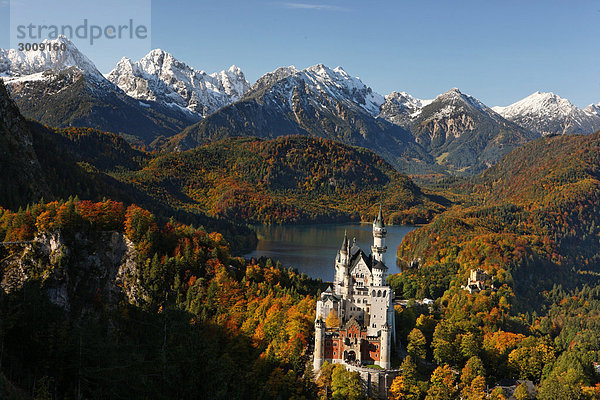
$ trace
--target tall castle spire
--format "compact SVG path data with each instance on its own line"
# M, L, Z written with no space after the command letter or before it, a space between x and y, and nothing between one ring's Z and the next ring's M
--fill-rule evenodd
M344 252L346 252L348 247L348 243L347 230L345 230L343 242L341 247L341 251Z
M374 243L371 248L374 259L378 261L383 261L383 257L388 247L385 244L385 239L387 232L385 227L384 220L382 213L382 207L380 202L379 212L373 223L373 233Z

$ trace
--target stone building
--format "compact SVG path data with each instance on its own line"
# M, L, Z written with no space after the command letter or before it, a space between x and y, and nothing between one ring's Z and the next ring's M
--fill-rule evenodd
M486 288L486 281L488 278L488 276L484 270L477 268L479 269L473 269L470 271L470 275L466 286L462 286L462 288L470 293L470 294L477 293Z
M386 282L388 270L382 259L387 249L385 245L386 231L381 210L373 223L373 243L371 254L367 256L354 240L350 242L345 234L342 245L335 258L335 277L333 286L322 293L316 307L314 369L319 370L324 361L354 365L365 365L374 364L386 369L390 369L392 345L395 341L395 330L394 309L392 304L393 292ZM327 327L325 321L332 311L339 319L339 327Z

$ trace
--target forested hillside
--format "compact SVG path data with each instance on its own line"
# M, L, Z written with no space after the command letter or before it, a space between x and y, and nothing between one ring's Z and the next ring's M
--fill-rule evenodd
M469 185L471 204L455 206L424 227L409 234L397 251L399 258L405 262L406 272L391 277L390 282L400 297L436 297L441 312L437 315L419 317L418 307L402 311L403 333L409 342L416 343L420 333L425 334L422 356L440 366L449 365L456 370L462 369L460 384L465 395L502 379L513 378L528 379L539 385L539 399L597 398L599 387L591 388L599 381L591 363L600 357L600 337L594 327L598 324L600 224L600 157L600 133L589 136L550 137L536 141L516 150ZM470 271L480 267L487 273L486 290L471 295L463 289ZM483 381L475 382L475 375L482 375ZM413 379L428 379L427 373ZM413 327L421 332L410 332ZM472 372L476 364L478 373Z
M35 398L197 398L275 398L282 394L311 397L311 374L305 374L306 346L312 336L315 302L313 297L321 287L319 283L266 260L255 262L232 257L221 234L211 233L172 221L162 225L157 224L155 216L141 208L107 200L99 203L69 200L65 202L39 203L19 212L0 210L0 237L4 240L33 240L31 245L1 248L3 277L0 298L0 337L2 352L2 371L7 379Z
M171 153L154 158L144 169L129 173L113 174L116 178L135 185L146 193L166 203L188 210L199 210L212 216L237 221L256 223L326 222L373 219L377 205L381 201L391 220L397 223L415 223L428 221L433 214L443 209L445 201L433 201L426 195L406 176L397 172L381 158L370 151L323 139L300 136L290 136L269 140L250 138L230 139L181 153Z

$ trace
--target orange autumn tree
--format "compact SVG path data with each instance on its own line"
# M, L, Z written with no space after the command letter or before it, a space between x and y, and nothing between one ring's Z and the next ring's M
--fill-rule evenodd
M148 211L135 205L130 205L127 210L124 223L126 235L138 246L138 250L143 254L149 254L153 244L156 235L158 231L158 227L155 221L154 215Z

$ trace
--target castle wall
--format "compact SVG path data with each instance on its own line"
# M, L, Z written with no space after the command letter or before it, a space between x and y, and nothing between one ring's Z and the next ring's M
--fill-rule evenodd
M358 372L364 385L365 394L370 398L387 399L390 387L394 379L401 372L398 370L391 370L385 371L353 366L346 366L347 370L354 372Z
M320 300L317 302L316 315L317 320L320 316L324 321L328 316L332 309L335 309L338 313L338 317L341 313L339 309L340 307L339 303L334 301L330 299L324 301Z
M391 306L391 288L388 286L376 287L371 289L370 319L367 331L370 336L378 336L379 332L384 324L392 322L388 320L388 311Z

